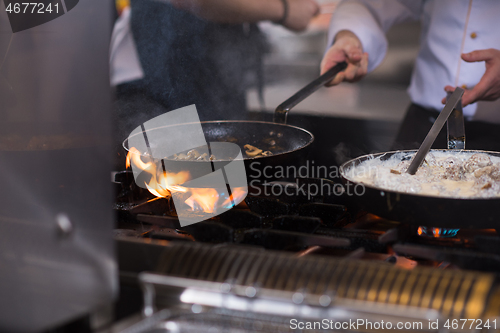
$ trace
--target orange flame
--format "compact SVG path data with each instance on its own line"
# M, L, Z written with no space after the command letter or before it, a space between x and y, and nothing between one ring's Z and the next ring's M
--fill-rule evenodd
M171 192L186 192L189 190L186 188L175 184L181 184L189 180L190 176L189 172L185 171L182 171L178 173L168 173L164 172L159 175L157 180L154 174L150 181L146 186L150 192L156 196L161 197L167 197L171 195Z
M151 161L147 162L143 161L140 153L136 148L132 147L127 155L126 165L128 169L132 164L140 170L151 175L149 182L145 183L146 188L154 195L158 197L170 197L173 192L185 193L189 196L185 203L195 212L215 213L220 207L229 208L238 203L246 196L247 192L244 187L234 188L230 197L226 197L220 198L218 189L208 188L188 188L180 185L190 180L191 176L188 171L183 171L176 173L169 173L157 170L156 164ZM223 199L225 199L222 204L218 203Z
M172 191L183 192L187 192L187 188L177 185L178 184L182 184L186 182L190 179L190 174L186 171L182 171L178 173L169 173L165 172L161 173L158 179L157 183L160 188Z
M138 169L150 174L151 176L149 183L145 183L146 188L154 195L158 197L169 197L172 192L187 192L187 189L178 185L184 183L190 179L190 174L186 171L182 171L178 173L171 173L161 172L159 173L155 165L152 161L146 162L142 160L140 152L135 147L131 147L126 159L126 167L129 168L132 164Z
M141 154L135 147L131 147L127 155L126 160L126 168L128 168L131 166L131 162L138 168L141 170L145 170L149 168L152 164L152 162L150 162L144 163L141 158Z
M247 190L243 187L237 187L233 189L232 188L232 193L230 197L225 200L222 205L223 207L227 207L231 206L236 205L243 200L243 199L247 194Z
M216 189L209 188L199 188L195 189L190 189L192 193L191 197L190 197L184 202L191 207L192 211L202 211L206 213L212 213L216 212L217 208L217 204L219 199L219 195Z

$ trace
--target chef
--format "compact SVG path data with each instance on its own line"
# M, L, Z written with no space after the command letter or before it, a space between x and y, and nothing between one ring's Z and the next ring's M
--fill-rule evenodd
M332 17L329 31L328 48L320 66L323 73L340 61L348 61L348 66L345 72L337 75L328 85L336 85L343 81L356 82L375 69L383 60L387 50L388 44L385 34L392 25L403 22L420 20L422 26L420 46L408 91L412 102L401 125L393 149L403 149L418 148L445 103L446 92L452 92L458 86L466 89L463 98L466 138L466 148L471 149L500 150L500 117L500 103L494 103L500 98L500 35L498 31L498 17L500 17L500 1L490 0L352 0L340 2ZM443 129L433 147L446 148L446 129Z
M132 0L130 22L131 29L142 71L136 80L119 84L117 88L118 106L116 110L116 122L119 127L118 134L123 139L138 125L162 113L195 103L201 120L246 119L246 91L249 85L263 85L262 56L268 45L255 23L262 21L272 21L292 31L302 31L319 11L319 5L313 0Z

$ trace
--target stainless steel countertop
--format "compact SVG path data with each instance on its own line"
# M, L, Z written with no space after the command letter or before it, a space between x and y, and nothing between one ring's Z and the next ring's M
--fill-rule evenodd
M409 97L406 92L406 86L398 85L389 85L372 82L354 83L344 83L338 86L329 88L323 88L319 90L298 105L290 112L297 113L363 119L371 119L393 121L401 121L410 102ZM264 94L266 110L273 110L282 102L309 82L304 81L285 82L266 86L264 90ZM247 94L247 105L250 110L260 110L260 106L256 89L250 89Z

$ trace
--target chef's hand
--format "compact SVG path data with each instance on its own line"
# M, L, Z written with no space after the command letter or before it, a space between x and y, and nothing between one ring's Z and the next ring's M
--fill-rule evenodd
M326 53L321 63L321 75L337 64L344 61L348 63L346 70L336 75L334 79L327 84L327 86L337 85L343 81L354 82L358 81L367 74L368 60L368 53L363 53L362 44L355 34L347 30L343 30L336 34L334 43Z
M484 49L462 54L462 59L467 62L485 62L486 70L480 81L471 89L466 89L462 98L462 102L463 106L482 100L489 101L497 100L500 96L500 50L494 49ZM452 92L456 89L451 86L445 86L445 92ZM443 98L442 103L446 103L446 98Z
M306 29L309 23L313 17L319 14L320 8L316 1L312 0L288 0L288 13L286 19L282 25L286 28L290 30L298 32Z

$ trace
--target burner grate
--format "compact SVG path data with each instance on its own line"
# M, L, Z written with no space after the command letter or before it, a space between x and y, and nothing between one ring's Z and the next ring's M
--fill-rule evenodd
M409 270L400 269L390 264L349 259L338 259L320 256L305 257L299 258L295 256L277 252L242 249L235 247L212 247L197 243L185 244L180 243L171 246L164 252L157 271L165 275L221 283L232 281L240 285L291 292L300 291L307 294L324 295L334 295L338 298L387 304L410 306L438 310L444 315L462 318L479 318L483 313L485 304L493 288L494 276L490 274L420 268Z

